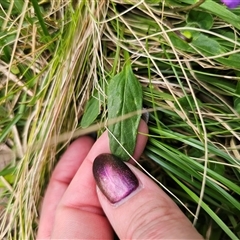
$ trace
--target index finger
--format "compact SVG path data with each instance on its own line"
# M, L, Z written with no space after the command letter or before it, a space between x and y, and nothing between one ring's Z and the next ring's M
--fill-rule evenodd
M72 143L68 148L61 158L53 172L45 194L43 202L40 216L40 220L37 239L46 239L50 237L52 230L54 222L54 218L56 209L63 195L80 166L91 148L94 142L94 140L89 137L85 136L79 138Z

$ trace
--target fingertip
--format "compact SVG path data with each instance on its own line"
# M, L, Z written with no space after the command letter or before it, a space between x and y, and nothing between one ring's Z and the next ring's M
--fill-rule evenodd
M145 135L146 134L147 136L149 129L148 131L148 126L146 122L142 119L140 121L139 128L139 132Z

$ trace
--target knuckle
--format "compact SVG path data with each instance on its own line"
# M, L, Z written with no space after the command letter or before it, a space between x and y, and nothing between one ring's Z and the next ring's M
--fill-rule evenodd
M164 236L166 232L172 231L175 225L182 218L181 214L175 212L176 208L172 208L167 204L162 203L160 204L156 203L156 201L150 201L150 202L143 204L136 213L132 215L131 221L126 233L127 235L127 239L160 239Z

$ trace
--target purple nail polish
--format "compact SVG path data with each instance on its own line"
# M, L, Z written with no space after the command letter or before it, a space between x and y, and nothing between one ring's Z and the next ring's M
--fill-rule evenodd
M101 154L95 158L93 165L93 174L96 181L97 185L101 191L107 198L111 203L117 203L125 198L135 190L139 187L139 181L126 164L115 156L111 154L105 153L107 154Z

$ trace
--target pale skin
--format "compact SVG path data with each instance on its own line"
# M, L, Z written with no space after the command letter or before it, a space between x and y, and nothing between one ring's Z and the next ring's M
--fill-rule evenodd
M142 186L138 191L126 200L114 207L97 188L92 172L92 163L97 156L102 153L110 153L108 137L106 131L96 142L91 138L87 136L81 137L73 142L61 158L54 171L50 180L43 202L40 217L39 227L37 239L113 239L114 230L120 239L203 239L201 235L197 232L190 222L171 199L150 179L144 174L132 165L128 163L130 168L140 181ZM133 157L138 159L142 153L146 144L148 129L145 122L141 121L139 128L139 133L137 138L136 147Z

